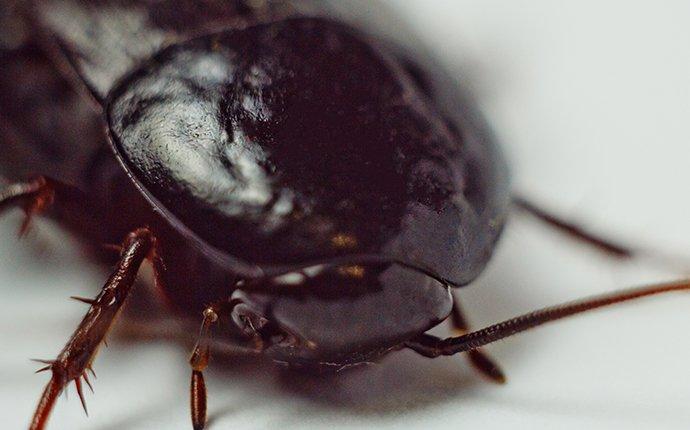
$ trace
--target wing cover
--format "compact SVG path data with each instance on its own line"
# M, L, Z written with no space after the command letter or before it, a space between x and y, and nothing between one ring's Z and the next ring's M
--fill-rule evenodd
M417 219L417 230L406 236L407 240L395 246L397 258L409 257L409 252L417 253L414 263L457 285L467 283L479 273L489 258L504 222L508 202L507 169L491 133L478 112L472 99L462 91L462 77L449 76L407 30L380 6L374 7L370 1L349 0L302 1L184 0L101 0L91 1L69 0L45 0L34 4L34 16L39 26L53 36L70 62L97 99L104 101L120 82L165 47L177 45L201 35L218 31L237 30L298 15L325 15L354 25L378 39L387 51L394 53L418 88L429 100L450 131L459 136L456 157L462 160L464 181L470 181L473 185L458 184L463 215L444 222L457 223L454 229L434 227L433 214L423 223L423 217ZM257 262L252 258L231 252L236 261ZM192 235L203 243L209 240ZM369 251L383 252L374 246ZM227 251L220 245L221 253Z

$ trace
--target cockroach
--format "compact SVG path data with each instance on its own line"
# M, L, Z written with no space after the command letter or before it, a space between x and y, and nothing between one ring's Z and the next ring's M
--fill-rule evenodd
M26 212L25 231L32 217L41 213L55 218L97 250L102 244L121 243L119 263L95 299L81 298L91 307L62 351L42 369L52 373L29 427L34 430L44 429L59 394L73 381L80 396L98 350L131 291L138 269L146 259L153 264L156 282L171 309L200 318L201 330L191 356L191 412L194 429L206 425L206 391L203 373L218 337L286 365L311 370L340 370L406 348L428 357L466 353L476 368L495 381L504 381L503 372L480 347L536 326L588 310L658 293L690 289L687 281L633 289L539 310L471 332L451 290L472 283L490 259L512 204L618 257L633 257L631 250L601 239L510 195L506 162L471 99L423 51L386 38L336 12L336 2L213 0L49 0L4 5L16 26L3 32L0 70L2 170L12 181L0 190L0 210L18 206ZM426 332L448 318L460 334L443 340Z

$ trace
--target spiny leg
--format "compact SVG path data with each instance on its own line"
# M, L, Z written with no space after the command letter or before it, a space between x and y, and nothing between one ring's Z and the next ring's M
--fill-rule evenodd
M433 358L443 355L452 355L477 349L483 346L546 323L591 310L644 297L663 293L690 290L690 281L681 281L673 283L662 284L624 290L545 308L507 320L461 336L442 339L425 333L403 344L405 346L427 357Z
M98 296L94 300L83 299L90 304L90 308L66 345L54 361L49 362L49 366L43 369L52 371L52 376L42 395L30 425L30 430L39 430L44 429L57 398L70 381L74 381L82 403L85 407L80 378L84 378L88 384L86 373L91 367L99 348L130 292L141 264L150 254L155 246L155 239L149 229L140 229L129 234L124 242L120 260L117 267L105 284Z
M20 207L25 211L26 216L20 230L20 235L24 235L27 232L32 216L43 211L53 203L55 192L54 181L42 176L25 182L18 182L7 185L0 189L0 212L5 210L13 206Z
M503 385L506 381L505 374L493 359L481 349L476 349L468 352L468 358L471 364L481 373L492 381ZM451 316L451 322L457 335L463 335L470 331L469 324L457 299L457 295L453 295L454 301Z
M94 216L94 210L90 205L85 194L75 187L68 185L45 176L39 176L35 178L25 181L11 183L0 187L0 213L12 207L18 207L24 210L26 216L20 228L20 236L24 235L28 230L33 217L46 211L58 201L60 203L58 209L50 214L60 218L71 219L74 214L81 214L85 211ZM82 228L91 227L79 223Z

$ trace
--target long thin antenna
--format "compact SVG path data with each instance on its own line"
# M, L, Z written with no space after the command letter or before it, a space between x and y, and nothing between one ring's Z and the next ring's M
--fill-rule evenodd
M472 350L535 327L576 314L603 307L648 296L669 292L690 290L690 279L677 282L630 289L602 295L545 308L516 317L461 336L439 339L432 336L426 335L409 342L408 346L427 356L451 355Z

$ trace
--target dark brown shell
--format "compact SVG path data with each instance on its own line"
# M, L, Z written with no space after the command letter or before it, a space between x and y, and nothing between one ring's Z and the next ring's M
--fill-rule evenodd
M384 259L403 262L459 284L469 282L483 266L503 222L491 204L498 162L480 147L467 148L461 128L449 122L395 56L346 25L318 18L293 18L197 38L171 46L155 56L111 93L107 113L116 148L126 167L157 207L167 214L197 242L212 246L212 254L228 258L229 264L259 268L262 273L339 258L346 260Z
M100 0L94 3L75 0L50 0L38 3L37 17L59 42L68 59L106 109L114 145L123 165L153 206L207 256L242 275L254 277L334 259L343 261L396 260L459 286L473 280L487 262L504 221L508 199L505 163L472 103L419 47L401 46L356 28L328 19L303 16L324 14L318 2L269 1L259 8L248 7L245 1L167 2Z
M260 336L270 341L265 352L274 359L297 364L341 367L376 358L446 319L453 303L446 283L460 285L471 281L488 261L507 209L506 169L495 143L471 102L422 50L407 45L414 37L402 31L402 45L372 35L385 26L365 26L329 11L326 20L290 7L308 2L265 2L258 9L243 1L197 0L45 0L38 2L31 44L0 52L1 80L11 91L0 119L9 157L0 159L1 171L13 177L43 172L83 188L90 209L61 220L99 249L102 243L117 243L131 230L148 225L158 239L158 253L165 265L157 276L169 304L186 315L197 315L209 303L241 299L243 310L272 323ZM63 60L67 59L98 102L93 109L71 89L82 88ZM38 90L26 92L11 84L26 81L25 71L32 70ZM99 110L107 112L111 141L100 133ZM234 339L243 326L229 321L224 334ZM43 111L48 110L47 121L32 121L31 112Z

